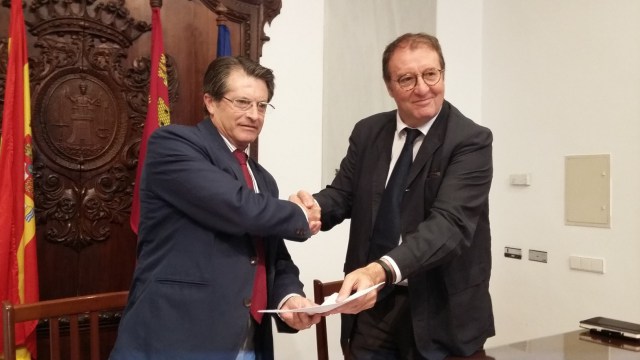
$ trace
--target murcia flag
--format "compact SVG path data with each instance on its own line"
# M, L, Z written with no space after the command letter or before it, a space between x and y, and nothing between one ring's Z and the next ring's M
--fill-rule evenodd
M14 304L34 303L39 300L36 250L34 196L32 168L33 154L31 132L29 75L25 26L22 7L22 0L11 0L9 40L9 55L5 86L4 107L2 121L2 135L0 140L0 294L3 300L8 300ZM18 345L24 347L17 352L17 359L30 359L29 352L35 353L35 329L38 321L17 323L15 340Z
M161 19L160 18L160 8L152 7L152 14L151 67L149 98L147 113L142 136L140 142L137 171L131 210L130 224L134 232L138 235L138 228L140 216L139 191L139 184L146 154L148 140L152 132L161 126L169 125L170 121L170 116L168 90L168 82L166 62L166 58L163 48Z

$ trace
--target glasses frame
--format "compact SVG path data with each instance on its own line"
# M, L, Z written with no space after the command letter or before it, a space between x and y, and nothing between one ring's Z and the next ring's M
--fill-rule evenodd
M433 68L426 71L420 74L413 73L413 74L409 73L403 74L398 77L395 81L402 90L409 91L413 90L417 86L418 82L418 77L422 78L423 82L428 86L434 86L438 84L442 80L443 76L444 69ZM427 82L425 79L425 75L429 70L434 70L438 71L439 75L438 80L432 83ZM413 85L407 88L403 87L400 83L400 79L408 75L412 75L413 79Z
M255 103L257 111L261 114L265 114L269 106L270 108L275 109L273 105L267 102L263 101L255 101L245 98L239 98L231 99L224 96L222 98L228 101L232 104L235 109L242 111L249 111ZM245 101L249 103L246 107L238 103L239 99L241 101Z

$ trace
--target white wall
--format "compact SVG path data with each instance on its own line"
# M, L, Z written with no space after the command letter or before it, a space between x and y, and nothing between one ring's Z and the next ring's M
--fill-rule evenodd
M640 322L640 263L636 260L640 253L640 192L638 187L640 138L640 2L633 0L600 1L596 0L533 1L489 0L483 2L483 121L494 131L494 177L491 199L494 265L492 287L498 335L493 342L502 343L576 329L579 320L599 315ZM575 154L611 153L612 229L564 226L564 156ZM569 270L568 258L571 254L606 258L606 273L602 275ZM505 245L549 251L548 264L506 259L501 255ZM526 189L508 186L509 173L531 173L533 184Z
M407 32L434 32L436 20L436 0L404 0L400 2L384 0L325 0L324 46L323 133L322 149L323 159L323 185L330 184L340 163L348 148L348 138L356 122L375 113L395 109L394 100L389 96L382 78L382 54L386 46L398 36Z
M441 40L447 65L447 98L473 119L491 128L494 133L494 178L491 197L494 267L491 286L498 334L486 344L492 346L576 329L580 319L600 315L640 322L640 226L637 220L640 210L640 163L636 158L640 150L640 1L618 0L614 3L597 0L484 0L437 1L436 34ZM381 53L347 58L349 71L342 71L324 62L327 46L343 49L371 50L336 42L335 29L371 26L371 17L392 18L418 12L414 9L389 13L351 9L352 16L340 17L348 3L337 0L300 0L284 2L282 12L265 31L272 39L264 47L262 63L274 69L276 76L275 112L269 114L260 141L260 162L273 173L281 188L281 199L300 188L316 191L323 185L322 164L329 146L346 148L348 135L332 135L328 144L325 123L335 116L328 117L326 103L336 77L354 73L353 64L372 69L371 79L358 78L356 110L343 104L344 111L356 111L339 122L382 110L380 103L370 104L370 111L359 102L376 96L374 86L381 83L379 71ZM612 205L612 228L608 229L565 226L563 217L564 155L611 153ZM301 269L308 296L312 297L312 278L331 279L340 278L348 233L345 223L330 232L317 235L303 244L289 243L290 251ZM276 335L277 359L312 358L315 351L314 329L295 335ZM606 273L602 275L568 270L569 254L606 258ZM549 251L548 264L504 258L504 245ZM532 173L532 187L516 188L508 185L509 173ZM329 333L337 337L337 321L331 317ZM372 4L382 6L391 2L377 1ZM332 354L339 353L335 341ZM376 35L375 44L384 41ZM408 2L392 2L404 6Z
M281 198L286 199L288 195L302 188L314 192L320 190L322 152L323 50L324 2L315 0L284 1L282 11L264 31L272 39L264 45L261 64L273 69L276 77L275 95L272 102L277 109L268 114L260 139L260 162L271 172L278 182ZM346 249L347 229L343 226L330 232L316 235L304 243L287 242L291 255L301 269L301 278L308 298L313 298L312 279L317 278L325 280L342 278L342 265ZM315 351L315 328L295 334L275 334L276 359L291 360L313 358ZM339 323L333 320L331 326L336 327ZM333 333L338 334L338 329L332 329Z
M437 8L437 26L436 33L441 45L446 64L446 87L445 98L452 103L468 117L478 123L482 123L482 35L482 11L483 5L482 1L472 0L459 0L455 1L438 1Z

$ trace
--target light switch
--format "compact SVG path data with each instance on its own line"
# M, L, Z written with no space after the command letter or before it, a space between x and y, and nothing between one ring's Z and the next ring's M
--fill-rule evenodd
M590 267L590 271L598 273L604 273L604 259L592 258L594 259L591 259Z
M510 177L510 184L514 186L530 186L531 184L531 174L526 173L524 174L511 174Z
M603 274L605 273L605 266L603 258L599 258L576 256L569 256L569 263L570 269L584 271L593 272Z
M570 256L570 268L576 270L580 270L582 269L581 264L581 258L577 256Z

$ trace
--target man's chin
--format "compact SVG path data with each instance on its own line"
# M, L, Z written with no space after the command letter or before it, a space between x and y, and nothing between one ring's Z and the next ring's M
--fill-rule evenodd
M430 108L431 109L421 109L420 111L416 111L412 113L413 118L420 123L418 126L422 125L432 119L436 114L434 110Z
M239 141L243 143L243 144L247 144L247 145L255 141L257 137L257 135L256 133L246 134L248 133L244 133L239 137Z

